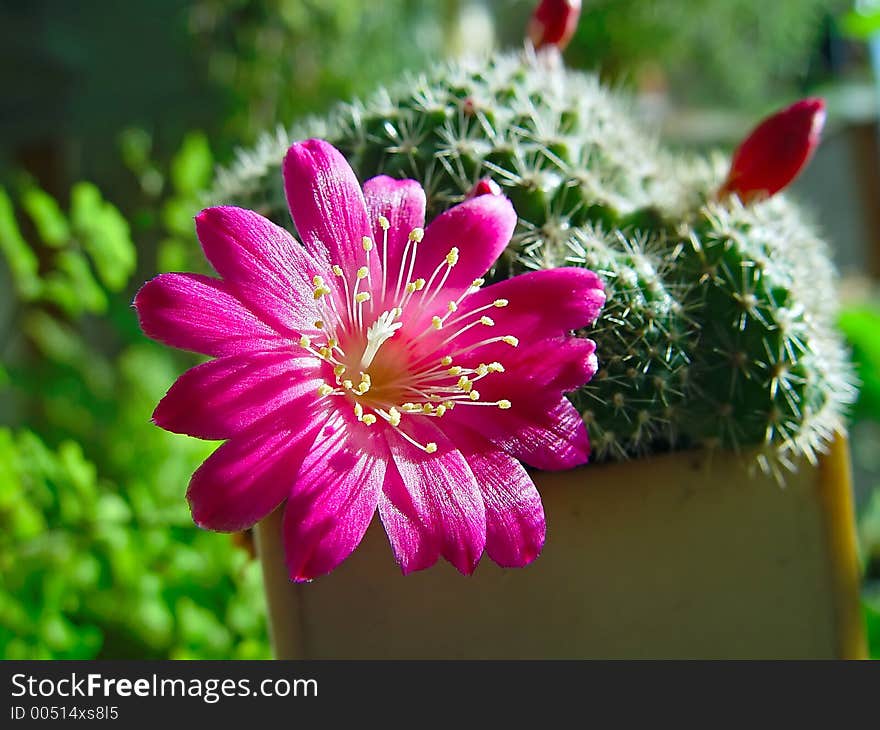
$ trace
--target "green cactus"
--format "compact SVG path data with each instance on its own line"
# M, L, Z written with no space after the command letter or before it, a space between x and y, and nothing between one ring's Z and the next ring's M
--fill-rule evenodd
M713 200L727 165L723 158L684 160L665 151L634 120L628 100L602 87L597 79L528 53L444 65L364 101L340 106L326 119L309 119L289 131L279 129L218 174L211 201L252 208L289 227L279 165L291 140L321 136L340 148L363 179L382 173L419 180L428 191L428 219L464 198L480 178L488 176L500 184L517 209L519 221L514 237L494 276L503 277L528 269L580 264L596 271L605 281L609 300L598 322L584 334L596 339L600 370L595 379L570 397L587 421L597 459L619 459L697 444L739 449L758 445L758 463L768 471L793 466L801 454L813 459L841 425L843 412L854 395L847 355L834 329L835 303L833 271L826 248L798 209L780 197L744 207L738 200Z

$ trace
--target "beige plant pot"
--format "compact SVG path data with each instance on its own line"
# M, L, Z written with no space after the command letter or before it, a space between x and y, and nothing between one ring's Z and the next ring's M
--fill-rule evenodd
M764 474L751 474L733 454L690 452L613 465L534 475L545 505L549 535L542 555L527 569L502 570L485 558L472 578L462 577L446 562L407 577L401 576L378 520L354 554L333 573L308 584L291 584L286 577L280 533L280 509L257 527L257 542L265 577L274 647L279 658L775 658L857 658L865 656L847 444L841 437L817 467L804 464L783 488Z

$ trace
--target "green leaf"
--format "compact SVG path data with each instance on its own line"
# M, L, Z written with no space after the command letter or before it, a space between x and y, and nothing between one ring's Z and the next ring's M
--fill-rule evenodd
M880 335L880 306L867 304L861 306L848 308L841 312L838 322L841 329L852 347L854 360L861 383L858 405L858 410L865 414L875 414L880 411Z
M858 525L858 535L862 554L867 559L880 560L880 488L874 488L868 503L863 510Z
M866 13L853 10L843 16L840 21L840 26L844 34L854 38L867 39L880 32L880 10L871 11Z
M107 309L107 296L96 280L85 256L77 251L63 251L56 259L57 269L46 276L44 282L43 298L58 304L70 317L76 317L84 312L95 313L104 313Z
M171 176L174 187L177 192L187 195L196 195L210 184L213 170L213 159L207 138L202 132L190 132L184 139L181 147L171 163Z
M188 246L183 242L176 238L168 238L161 241L158 246L157 267L160 272L178 272L187 270L188 256Z
M864 618L865 618L869 652L869 656L874 659L880 659L880 601L876 601L872 604L869 600L864 600L862 605Z
M136 262L136 249L131 239L128 223L118 210L111 204L104 201L98 188L89 183L80 182L73 187L71 197L71 220L75 232L81 244L93 261L99 278L111 291L119 291L125 286L134 270Z
M146 130L136 127L124 129L118 136L118 143L121 156L126 167L136 174L141 175L150 165L150 157L152 145L152 137Z
M35 186L30 186L21 194L21 205L32 219L37 230L43 241L51 247L57 248L66 245L70 238L70 229L66 217L53 197L41 189Z
M38 275L39 265L37 257L22 236L15 217L12 201L4 189L0 187L0 248L8 263L17 292L25 301L34 299L40 293L40 280Z

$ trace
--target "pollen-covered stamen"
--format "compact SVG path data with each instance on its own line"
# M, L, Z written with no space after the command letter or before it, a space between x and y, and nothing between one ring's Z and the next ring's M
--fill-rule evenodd
M336 366L340 364L338 359L333 356L333 351L338 345L337 341L332 338L328 339L326 343L315 348L312 343L312 338L306 335L302 335L297 343L311 354L320 359Z
M430 306L438 295L444 288L451 271L458 263L460 256L460 250L456 247L452 247L445 257L432 274L428 282L425 293L423 296L422 306L426 308ZM441 269L443 272L442 277L436 286L433 286L435 280Z
M419 227L410 232L401 258L392 306L377 317L373 308L387 301L388 235L390 225L385 217L379 217L379 226L382 230L382 290L377 290L371 276L370 257L375 244L370 237L362 237L366 264L348 274L337 264L331 270L343 282L337 296L319 275L313 279L313 291L321 309L321 319L315 322L316 335L304 336L300 344L332 366L331 382L322 382L317 389L318 397L341 396L352 404L357 420L368 427L382 421L419 449L430 454L438 449L436 442L420 443L407 432L407 418L416 416L442 418L459 404L495 406L502 409L510 407L508 400L484 401L474 384L487 377L505 370L500 363L482 363L474 367L454 363L453 358L476 347L500 341L515 344L513 336L494 337L439 357L435 353L475 326L495 327L495 321L485 312L507 305L507 300L500 299L463 313L459 307L464 299L478 290L484 282L478 279L454 301L450 301L435 315L428 307L440 295L460 257L459 249L453 246L428 279L412 277L424 231ZM383 344L401 330L408 315L424 323L422 331L401 344L404 349L414 354L413 342L440 329L451 333L438 344L431 344L429 354L417 362L407 362L405 352L399 358L388 355L377 361ZM336 296L342 302L344 292L346 307L342 317L335 304ZM351 347L364 348L359 358Z
M384 215L378 215L378 221L379 225L383 232L382 255L382 286L381 291L383 292L387 291L387 277L388 263L387 259L388 245L388 232L390 228L389 220Z
M415 228L409 233L402 257L395 290L394 299L398 299L400 296L401 287L404 281L408 282L411 280L418 251L418 244L423 240L424 234L424 229L420 228ZM409 263L408 271L404 280L404 270L407 266L407 262ZM412 255L410 256L410 250L412 250Z
M469 330L480 325L490 327L496 326L494 320L487 316L481 316L479 319L462 327L438 344L438 348L445 346ZM442 325L441 319L435 316L433 324L435 329L440 329Z
M496 308L502 308L508 306L509 302L505 299L496 299L491 303L469 311L446 322L447 317L458 309L457 304L454 309L450 309L448 313L443 318L444 324L453 325L465 321L474 315L489 310ZM452 301L450 304L454 304Z

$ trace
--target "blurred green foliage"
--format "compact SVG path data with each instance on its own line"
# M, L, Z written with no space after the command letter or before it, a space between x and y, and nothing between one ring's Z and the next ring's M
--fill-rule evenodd
M851 348L853 358L861 384L859 397L852 414L851 438L855 467L862 472L862 479L867 485L867 492L859 502L863 503L858 512L858 532L860 549L864 568L864 610L867 623L869 646L872 657L880 659L880 461L877 454L880 449L880 335L880 301L869 300L852 305L842 311L839 322Z
M366 3L359 0L261 0L196 0L189 11L189 23L196 46L213 81L231 97L231 113L225 121L225 132L241 142L250 141L266 129L320 109L332 101L349 98L398 77L403 70L417 71L442 46L445 27L438 19L450 14L461 3L453 1L426 3L415 0L385 0L381 3Z
M0 654L5 658L171 657L176 658L259 658L269 656L259 565L229 537L195 529L183 496L190 474L216 445L167 434L150 423L150 412L175 377L195 360L148 341L139 334L129 299L137 253L126 218L90 183L77 183L71 190L68 211L29 179L22 179L15 195L0 190L0 243L17 294L12 333L6 340L0 389L18 426L0 429ZM204 134L190 134L165 172L150 157L149 136L132 129L121 137L122 156L146 192L131 216L141 241L157 241L157 260L147 268L190 268L198 254L191 217L199 209L198 191L207 184L214 163Z
M751 0L586 0L578 29L566 55L573 65L599 68L607 79L637 83L647 90L659 91L668 88L675 102L709 106L738 107L772 105L805 86L824 33L835 17L852 6L851 0L788 0L781 2Z

